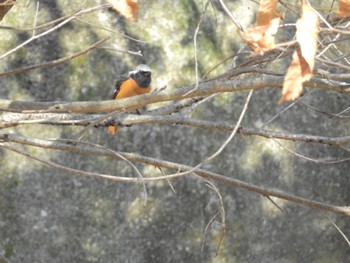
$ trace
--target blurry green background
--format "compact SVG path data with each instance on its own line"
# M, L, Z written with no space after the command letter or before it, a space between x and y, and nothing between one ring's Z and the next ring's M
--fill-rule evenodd
M144 207L141 185L113 182L82 177L62 172L1 149L0 170L0 253L12 262L339 262L347 262L350 257L350 247L329 220L328 216L350 237L350 219L343 216L324 213L274 199L285 211L281 212L268 199L256 194L215 183L223 197L226 213L226 234L215 258L222 230L219 217L209 228L204 237L205 227L220 208L218 196L199 177L191 176L173 180L174 193L166 182L147 183L148 201ZM35 41L0 61L0 72L56 59L78 52L107 35L114 37L103 46L142 52L142 57L97 48L87 54L57 66L0 78L0 96L5 99L35 101L97 101L110 99L113 92L113 79L142 63L148 63L153 71L152 88L176 89L195 83L194 34L206 0L148 1L141 0L138 21L128 21L111 9L105 9L86 15ZM230 177L331 204L346 205L350 203L349 184L349 162L329 165L310 162L288 153L271 140L237 135L222 154L208 164L206 168ZM148 156L194 166L219 148L229 134L224 132L171 125L149 125L122 127L116 136L110 138L103 127L89 129L84 139L120 151L135 152ZM197 43L199 70L201 76L222 60L239 51L244 45L234 25L224 12L218 1L212 1L203 19L198 35ZM293 133L301 133L332 136L349 135L349 120L330 118L296 104L263 128ZM22 147L33 155L78 169L122 176L137 176L123 161ZM218 95L197 107L192 116L200 119L236 122L244 104L247 92ZM276 89L263 89L255 92L242 124L247 127L259 127L288 106L276 104L281 92ZM78 1L52 0L39 2L38 24L53 20L75 11L103 3L99 1ZM75 138L82 127L26 125L5 130L40 138ZM349 95L319 90L304 98L306 102L328 112L339 112L349 106ZM33 25L37 3L33 1L19 1L4 18L0 25L28 28ZM298 152L314 158L347 158L346 153L325 145L289 142L284 144ZM227 1L226 4L245 29L254 22L258 4L252 1ZM1 29L0 53L2 54L31 37L33 31L15 31ZM145 176L156 176L161 174L158 168L136 164ZM223 72L232 65L230 60L213 71L211 77ZM283 73L286 65L272 62L269 69ZM288 28L278 37L283 41L289 40L293 33ZM332 1L313 1L315 7L329 7ZM295 21L297 15L287 10L286 21ZM116 32L105 31L101 26Z

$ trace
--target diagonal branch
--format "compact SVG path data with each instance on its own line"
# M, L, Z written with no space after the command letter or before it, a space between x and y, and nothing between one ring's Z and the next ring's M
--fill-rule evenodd
M307 199L301 197L249 183L202 169L196 169L196 175L222 183L231 186L236 187L265 196L272 196L314 209L323 210L350 216L350 207L333 205ZM1 146L10 150L16 150L14 147L8 146L6 142L16 143L38 147L46 149L59 150L89 155L110 157L112 158L116 158L116 154L102 147L94 147L90 144L87 144L83 142L68 140L48 140L26 137L15 134L0 134ZM130 161L171 169L174 169L180 171L188 171L193 170L193 167L172 162L144 156L135 153L119 152L118 153ZM172 179L183 175L172 174L171 176L164 176L143 178L117 177L108 175L103 178L117 181L134 182L145 182L169 179ZM77 169L76 173L88 173L78 170ZM61 169L58 164L56 168ZM89 176L94 176L92 172ZM17 152L21 154L21 152L17 150Z
M61 22L53 27L37 35L34 35L25 41L21 44L12 49L0 56L0 60L1 60L17 51L33 41L44 36L49 34L65 25L66 24L73 20L77 17L81 15L95 11L109 6L104 5L100 5L88 9L82 10L79 11L69 16Z
M6 72L0 73L0 78L20 73L31 70L48 67L55 66L63 63L67 61L75 58L87 53L92 50L96 48L106 41L110 39L110 37L106 37L96 42L87 48L81 51L76 53L59 59L46 62L39 64L27 66L19 68Z

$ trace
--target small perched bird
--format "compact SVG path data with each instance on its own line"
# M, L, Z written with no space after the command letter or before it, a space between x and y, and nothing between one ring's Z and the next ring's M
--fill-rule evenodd
M125 98L142 94L150 93L151 74L151 70L149 66L145 64L139 64L134 71L129 71L128 74L117 79L115 86L116 87L114 92L113 99L118 99ZM118 127L117 125L108 126L108 133L112 135L116 134Z

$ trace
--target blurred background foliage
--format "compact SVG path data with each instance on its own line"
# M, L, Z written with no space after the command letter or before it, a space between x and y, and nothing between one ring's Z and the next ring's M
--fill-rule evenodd
M346 262L350 255L349 245L332 225L325 214L281 201L276 201L286 212L281 212L267 198L223 185L218 185L226 210L226 234L215 258L222 230L219 218L212 224L204 236L206 226L220 207L219 198L199 177L194 176L173 180L174 194L167 182L147 183L148 201L144 206L142 185L119 183L81 177L50 168L15 154L1 150L0 187L0 253L12 262ZM84 15L42 38L38 39L1 61L0 72L56 59L78 52L109 34L113 37L103 46L126 50L143 52L141 57L100 48L60 65L0 78L0 96L5 99L32 101L97 101L110 99L113 92L113 79L142 63L148 63L153 71L152 88L174 89L195 83L194 34L206 2L201 0L182 0L170 1L150 0L141 2L138 21L128 21L111 9L105 9ZM207 169L238 179L328 203L343 205L349 204L349 161L331 165L309 162L288 153L271 141L257 137L237 136L219 157L206 165ZM121 151L132 152L193 166L215 151L227 137L228 133L173 125L155 125L147 124L121 128L117 136L108 137L105 128L90 128L83 139ZM234 24L227 17L218 1L212 1L205 14L197 37L197 54L200 77L204 75L221 61L239 51L244 45ZM297 104L264 127L273 130L320 135L348 135L349 122L321 115ZM78 169L124 176L136 176L133 170L123 161L22 147L31 154ZM236 122L248 93L221 94L198 106L191 115L203 119ZM274 89L255 91L243 124L248 127L260 127L287 106L277 104L281 91ZM38 2L37 24L53 20L76 11L98 5L102 1L78 1L52 0ZM6 131L41 138L75 138L82 127L71 127L24 125ZM37 1L18 1L0 24L25 29L33 26ZM304 100L329 112L338 112L349 106L349 95L318 90ZM346 153L328 146L304 143L285 143L291 149L315 158L346 158ZM245 29L253 23L259 5L254 1L232 1L224 1ZM2 54L31 37L33 31L1 30L0 53ZM338 215L329 214L339 227L350 237L349 219ZM285 9L286 21L295 22L299 1L290 1L291 9ZM145 176L162 175L158 168L136 164ZM313 5L322 12L328 11L333 1L312 1ZM210 72L213 77L231 67L232 59ZM284 72L288 59L281 63L270 63L269 68L277 72ZM278 35L281 42L290 39L293 32L287 28ZM153 109L161 104L148 106Z

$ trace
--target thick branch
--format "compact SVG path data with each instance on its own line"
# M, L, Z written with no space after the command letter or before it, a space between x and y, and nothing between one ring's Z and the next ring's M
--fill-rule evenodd
M97 102L93 101L67 102L68 101L58 102L30 102L22 101L0 100L0 110L9 111L61 112L78 113L88 113L109 112L117 110L135 109L144 107L145 105L160 102L178 100L187 98L204 97L212 94L224 92L234 92L272 87L277 88L281 88L283 84L283 77L275 76L270 76L266 77L262 76L256 77L255 74L249 74L243 79L218 79L206 81L199 84L198 89L194 89L195 85L183 88L175 89L168 91L163 90L149 94L142 95L124 99L104 101ZM314 79L305 85L314 88L332 90L342 92L350 93L350 88L339 85L329 83L320 79Z
M106 126L112 123L117 123L120 125L145 124L153 123L154 124L172 124L185 125L198 128L214 129L224 131L232 131L236 125L227 122L219 121L212 121L200 120L184 116L180 114L175 114L162 116L145 114L140 115L136 114L122 113L117 116L112 120L103 118L104 115L76 114L63 114L49 113L31 114L7 113L0 115L0 128L15 126L21 124L38 124L61 125L74 125L83 126L94 125L95 127L100 126ZM305 134L292 134L267 130L259 128L249 128L240 126L239 131L240 135L254 135L263 137L295 141L299 141L333 145L341 145L350 143L350 136L321 136ZM103 120L101 121L95 124L95 120Z

